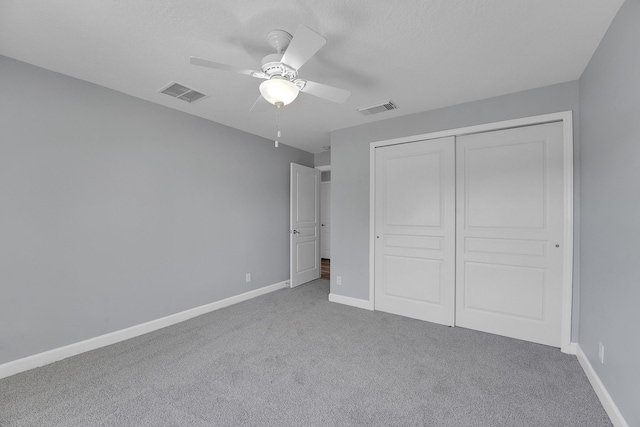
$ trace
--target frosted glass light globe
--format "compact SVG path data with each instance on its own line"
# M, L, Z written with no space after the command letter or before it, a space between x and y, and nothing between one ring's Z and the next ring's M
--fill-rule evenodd
M275 76L260 84L259 89L263 97L270 103L274 105L281 103L281 105L287 105L294 101L298 95L299 91L298 87L290 81L280 76Z

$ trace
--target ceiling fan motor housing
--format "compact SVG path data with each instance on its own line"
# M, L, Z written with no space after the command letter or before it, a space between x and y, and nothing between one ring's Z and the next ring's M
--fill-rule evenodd
M289 80L294 80L297 76L297 71L285 64L281 62L283 54L276 53L265 56L262 60L262 64L261 68L263 72L271 78L273 76L280 76L285 78Z

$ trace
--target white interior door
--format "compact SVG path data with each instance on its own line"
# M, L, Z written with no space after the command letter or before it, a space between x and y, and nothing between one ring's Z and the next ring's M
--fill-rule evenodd
M562 123L547 124L462 136L457 139L457 213L456 325L557 347L561 345L561 317L563 250L560 246L563 240L564 197L563 144Z
M331 198L331 182L321 182L320 187L320 205L321 237L320 241L321 251L321 258L327 259L331 259L330 250L331 226L330 208Z
M292 163L291 167L290 190L290 228L291 242L290 246L291 288L321 277L320 276L319 227L319 194L320 172L316 169Z
M454 137L377 148L375 158L375 290L374 301L375 309L405 316L447 325L454 325L455 259L455 163Z

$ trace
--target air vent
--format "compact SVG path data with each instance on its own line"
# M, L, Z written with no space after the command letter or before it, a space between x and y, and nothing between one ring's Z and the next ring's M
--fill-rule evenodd
M399 108L390 100L389 101L371 106L367 107L359 108L358 110L361 114L366 115L370 115L380 113L391 110Z
M187 102L192 103L203 98L208 96L195 90L174 82L160 91L161 93L183 100Z

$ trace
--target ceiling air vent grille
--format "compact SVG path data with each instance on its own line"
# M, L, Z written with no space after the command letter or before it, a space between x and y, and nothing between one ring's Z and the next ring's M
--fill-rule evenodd
M195 90L174 82L165 88L160 90L160 94L161 93L183 100L187 102L192 103L203 98L208 96L204 94Z
M380 113L387 111L393 110L399 108L390 100L383 103L357 109L362 115L370 115Z

